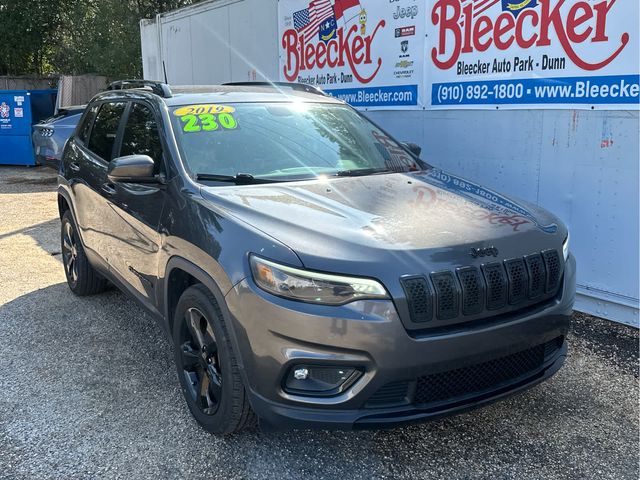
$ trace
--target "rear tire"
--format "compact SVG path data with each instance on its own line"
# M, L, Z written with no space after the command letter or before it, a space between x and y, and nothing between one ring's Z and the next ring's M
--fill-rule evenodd
M107 282L92 266L87 258L83 247L71 212L68 210L62 215L61 236L61 247L63 264L68 285L74 294L81 296L87 296L103 292L107 287Z
M175 312L173 332L175 359L179 379L188 408L198 423L207 431L213 434L224 435L235 433L256 424L256 418L251 408L239 370L236 354L233 350L228 331L220 308L213 294L203 284L197 284L185 290L180 298Z

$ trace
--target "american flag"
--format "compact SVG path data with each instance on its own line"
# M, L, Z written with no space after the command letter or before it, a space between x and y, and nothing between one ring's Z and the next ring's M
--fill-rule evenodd
M305 37L305 39L309 39L318 34L321 23L334 16L334 12L330 0L311 0L308 8L294 13L293 16L294 26L299 33Z

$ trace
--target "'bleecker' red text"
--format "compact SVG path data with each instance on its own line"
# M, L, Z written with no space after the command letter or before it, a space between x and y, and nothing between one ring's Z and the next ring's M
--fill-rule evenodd
M566 55L576 66L589 71L598 70L610 64L621 52L629 42L629 34L625 32L621 35L620 44L612 47L612 54L594 64L579 56L574 46L587 42L608 42L607 27L607 17L617 0L606 0L596 3L581 0L573 2L570 8L562 10L566 0L538 0L539 8L528 8L521 11L515 19L511 12L504 12L493 18L487 15L474 16L474 2L468 2L463 8L459 0L437 0L431 14L432 23L439 28L438 45L432 49L431 56L433 62L439 69L448 69L455 65L461 54L486 51L493 45L499 50L508 50L515 42L520 49L550 46L552 41L550 34L553 31ZM459 25L463 19L463 26Z
M356 33L360 30L355 24L345 33L343 26L338 29L336 38L326 43L320 41L316 43L308 41L294 29L290 29L284 32L282 40L282 45L286 53L286 62L284 68L284 75L287 80L292 82L297 80L299 73L304 70L321 69L327 66L331 68L348 66L356 79L363 84L371 82L377 75L382 65L382 58L378 58L376 70L369 76L365 75L360 69L362 65L369 65L373 63L371 55L372 44L378 31L385 26L385 21L381 20L371 34L364 37Z

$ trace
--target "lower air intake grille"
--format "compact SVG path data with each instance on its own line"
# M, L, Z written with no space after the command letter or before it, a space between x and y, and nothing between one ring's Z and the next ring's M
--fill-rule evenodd
M408 306L411 316L413 322L422 323L430 321L433 315L432 294L428 281L423 277L416 277L412 278L405 278L401 280L402 285L406 295Z
M545 348L544 355L546 360L547 359L551 358L562 346L564 342L564 337L560 336L551 341L544 344Z
M372 397L370 397L366 405L368 407L377 407L385 405L390 405L405 402L408 392L409 381L399 381L395 382L389 383L380 388Z
M514 354L467 367L420 377L414 380L398 381L389 383L380 388L366 403L366 408L378 408L409 403L423 407L433 404L444 405L471 399L507 388L521 381L526 381L541 371L545 363L551 361L564 344L564 337L560 336L548 342Z
M498 389L522 377L536 373L543 365L546 348L544 344L524 351L483 363L463 368L421 377L418 377L414 404L427 404L449 400L454 400L471 395L478 394Z

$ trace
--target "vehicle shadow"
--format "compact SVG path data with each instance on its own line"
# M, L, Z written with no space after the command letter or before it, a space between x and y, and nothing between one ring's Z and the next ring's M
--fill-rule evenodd
M59 232L60 228L60 220L56 218L50 220L8 232L0 233L0 241L18 235L26 235L31 237L41 249L60 260L61 256Z
M27 167L5 166L0 166L0 194L23 194L45 192L50 192L55 190L57 183L57 170L43 166Z

